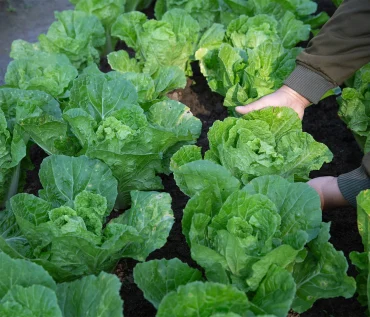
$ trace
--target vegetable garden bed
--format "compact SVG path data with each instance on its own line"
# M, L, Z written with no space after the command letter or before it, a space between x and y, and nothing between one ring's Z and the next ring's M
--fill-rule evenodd
M316 141L326 144L335 156L332 162L323 166L320 171L312 172L309 177L329 175L336 176L354 169L358 167L362 157L362 153L351 133L337 115L338 107L335 97L331 96L323 100L317 105L309 107L306 111L303 123L303 130L311 134ZM216 120L224 120L228 115L227 110L223 105L223 97L211 91L206 80L200 71L197 63L192 63L193 74L188 81L185 89L179 89L169 94L170 98L181 102L190 108L191 112L202 121L202 132L196 144L202 148L202 153L209 149L207 134L208 130ZM172 174L168 175L162 174L161 178L164 186L164 191L170 194L172 198L172 207L175 217L175 223L165 246L151 253L147 260L177 258L195 268L200 267L191 259L189 247L182 232L181 223L183 210L189 198L179 190ZM323 213L323 221L332 222L331 231L331 242L337 250L343 251L347 258L351 251L361 251L363 248L357 228L357 220L355 208L349 207L329 211ZM138 261L130 259L122 259L114 272L122 282L121 295L124 302L124 317L155 317L156 309L144 298L142 293L134 282L133 269ZM318 300L310 310L299 315L303 317L337 316L335 317L354 316L358 317L365 316L363 309L354 297L350 299L339 298ZM41 187L38 174L41 162L47 155L38 147L34 145L31 150L31 159L35 167L34 171L28 171L24 192L36 194ZM320 10L324 10L330 14L334 11L334 7L331 1L318 1ZM100 69L105 72L111 70L105 59L101 59ZM144 11L148 17L153 18L153 5ZM349 275L355 276L355 268L350 264ZM117 216L124 211L120 210L114 213L110 218ZM117 47L122 48L122 43L118 43Z

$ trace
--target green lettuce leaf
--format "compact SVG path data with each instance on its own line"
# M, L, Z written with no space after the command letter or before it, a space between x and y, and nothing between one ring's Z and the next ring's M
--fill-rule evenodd
M128 194L130 190L153 190L162 188L161 181L156 174L162 172L168 172L169 159L182 145L194 143L200 134L201 124L190 112L188 108L176 101L169 100L156 103L150 107L145 115L139 106L126 107L101 122L94 135L84 143L88 143L86 155L101 160L111 167L114 174L118 181L119 200L118 205L125 206L129 203ZM77 130L81 120L85 121L87 117L84 116L74 122L70 121L73 130Z
M154 103L164 99L166 94L176 89L186 87L186 79L185 72L178 67L174 66L164 66L159 68L158 71L150 76L148 73L144 73L142 67L135 58L130 58L126 51L121 50L116 52L111 53L107 56L108 62L113 70L125 74L121 77L131 82L135 87L138 94L138 103L146 110Z
M367 313L369 310L370 299L369 294L370 285L369 264L370 263L369 256L370 243L369 238L369 232L370 226L369 219L370 207L369 209L370 201L369 191L365 190L360 193L357 197L357 222L358 228L362 241L364 248L364 252L358 252L354 251L350 253L350 257L351 261L355 266L359 274L356 276L357 290L358 297L357 298L361 305L367 307Z
M56 284L49 274L40 266L28 261L21 259L13 259L6 254L0 251L0 271L1 275L0 294L1 300L14 286L18 285L24 287L29 287L35 284L43 286L52 290L56 290Z
M63 96L78 73L76 69L71 63L67 57L63 54L48 53L39 51L35 51L26 56L18 58L15 54L12 55L15 60L8 65L7 73L5 75L5 81L8 86L28 90L38 90L46 92L56 98Z
M59 307L58 304L56 295L54 291L46 287L39 285L34 285L27 287L23 287L19 285L14 285L2 299L0 302L0 314L5 317L16 316L25 317L29 316L40 317L44 316L47 317L61 317L63 316Z
M304 261L300 263L296 263L293 269L293 276L297 286L297 293L292 308L299 313L307 310L312 307L313 303L318 299L342 296L346 298L351 298L354 294L356 290L356 281L351 277L347 276L348 264L342 251L337 251L329 241L330 236L329 234L330 224L323 223L321 230L317 238L312 241L308 244L308 254Z
M355 74L348 82L349 88L344 88L341 96L337 98L337 100L340 106L338 114L348 127L354 134L355 138L362 150L366 153L370 151L370 141L369 137L370 127L370 118L369 114L370 104L370 64L367 64L358 71Z
M160 21L154 20L148 20L144 14L139 12L131 12L121 15L112 26L112 35L119 38L136 51L136 58L143 66L143 70L151 75L157 71L161 66L177 66L188 74L191 74L190 60L195 51L199 36L199 24L186 11L178 9L173 9L165 13Z
M82 11L64 11L55 13L56 21L51 24L46 35L42 33L39 37L40 46L41 50L51 53L65 54L76 68L80 70L92 63L98 63L100 59L99 50L105 43L105 31L99 19L94 15L90 15Z
M174 217L171 208L171 197L168 193L147 192L131 191L131 208L119 217L112 220L109 224L118 224L133 227L137 231L139 236L143 239L143 242L130 244L125 249L123 254L127 257L131 257L141 261L144 261L151 252L162 247L166 242L170 231L174 222Z
M48 273L42 267L27 260L21 259L13 259L4 253L0 252L0 272L1 276L0 295L0 310L1 316L8 317L18 316L23 317L35 316L60 317L65 316L72 317L84 317L88 311L89 316L119 317L123 317L123 303L119 295L120 287L120 283L117 277L103 272L96 276L88 276L76 281L57 285Z
M169 293L176 290L179 286L203 279L200 271L192 268L175 257L174 259L168 260L163 259L159 260L154 260L147 262L137 264L134 269L134 281L143 292L146 299L152 303L154 307L158 309L158 307L164 297Z
M267 94L271 93L281 86L283 82L294 69L296 56L300 53L301 49L297 48L289 49L285 49L280 42L274 42L269 38L253 49L248 48L244 49L232 46L226 43L222 44L218 49L199 48L195 54L196 59L200 62L201 71L206 78L211 89L225 97L224 105L228 107L233 107L249 103ZM257 45L256 40L248 39L253 42Z
M107 165L97 160L90 159L85 156L81 156L77 158L65 156L49 156L43 160L39 171L40 179L43 188L39 192L39 197L52 203L54 208L66 205L74 209L77 195L84 191L87 191L105 197L107 203L104 212L106 215L110 213L114 205L117 194L117 182Z
M112 317L123 317L123 302L119 295L121 284L118 278L114 275L113 275L102 272L97 276L86 276L79 280L73 282L58 284L56 292L58 299L59 306L60 306L64 317L81 317L88 312L91 316Z
M104 1L98 0L73 0L69 1L76 5L75 10L85 12L97 16L107 31L110 32L110 28L120 14L124 13L124 7L127 0L102 0Z
M22 131L17 127L11 132L9 131L6 118L2 109L0 107L0 207L4 206L6 200L17 193L21 174L21 161L26 155L26 147L28 140L27 136L22 134Z
M152 192L131 191L132 208L103 227L106 217L113 206L117 193L117 184L106 164L84 157L50 156L44 160L40 170L41 179L44 189L39 192L41 198L28 194L19 194L11 198L7 215L0 228L4 231L0 240L0 249L14 257L26 257L41 265L58 281L67 281L85 275L98 273L112 270L121 257L130 257L143 261L154 250L164 245L174 221L173 213L171 209L171 198L168 194ZM13 229L9 231L4 225L11 224ZM12 238L22 240L21 242L13 242ZM58 170L64 173L55 172ZM99 185L104 184L104 188Z
M110 33L112 24L116 21L117 17L125 11L124 9L126 0L70 0L72 3L76 4L75 10L85 12L91 15L94 15L99 18L105 30L106 38L106 48L104 54L105 55L110 52L113 51L117 41L112 41Z
M209 316L218 312L231 312L242 315L246 313L249 307L249 303L245 294L230 285L225 285L207 282L194 282L186 285L178 287L176 291L167 294L159 306L157 314L158 317L177 316L200 316L204 317Z
M295 18L294 14L288 11L284 15L281 19L277 19L272 15L261 14L251 17L243 15L233 21L228 25L226 33L226 41L234 47L244 49L252 49L257 47L266 41L280 41L285 48L292 48L300 42L308 39L310 31L310 26Z
M281 317L286 316L291 307L300 312L306 311L316 299L340 296L352 296L354 289L354 280L346 275L348 265L342 252L338 252L328 241L329 226L323 225L319 197L315 191L305 183L295 183L276 175L267 175L258 177L248 182L244 188L240 189L240 184L230 171L220 164L221 156L211 152L205 156L212 161L202 160L199 148L192 146L186 146L173 155L171 164L177 184L184 193L191 197L184 210L183 224L183 232L191 248L191 256L204 270L208 281L233 285L247 294L251 302L251 309L255 315L274 314ZM293 116L288 116L285 122L284 116L275 116L270 113L264 122L271 124L272 129L269 133L260 119L253 127L260 138L263 134L266 140L283 140L291 133L298 133L302 124ZM223 144L217 146L218 151L229 142L224 133L218 131L210 136L210 148L217 145L217 138ZM225 121L225 131L232 135L232 128L239 119L230 118ZM261 112L254 113L252 121L263 116ZM241 144L246 141L240 136L237 141Z
M135 87L121 76L111 76L101 73L93 75L87 74L81 74L73 83L68 109L80 108L86 112L96 120L100 121L128 105L136 104L138 96Z
M215 22L216 22L220 13L219 5L219 1L208 0L200 2L194 0L186 1L164 0L156 1L155 8L155 15L158 20L161 20L164 14L168 11L172 9L183 9L189 14L196 20L198 21L200 26L202 30L206 30Z
M213 161L227 168L236 177L246 183L255 177L270 174L277 174L289 179L308 180L309 172L320 168L324 162L328 162L333 158L330 150L323 144L317 142L308 134L301 131L301 125L298 117L290 108L277 108L269 107L258 112L249 114L240 119L228 118L223 121L216 121L209 131L208 136L211 148L205 153L205 159ZM291 125L284 123L286 119ZM278 122L282 122L280 128ZM274 122L273 117L278 121Z

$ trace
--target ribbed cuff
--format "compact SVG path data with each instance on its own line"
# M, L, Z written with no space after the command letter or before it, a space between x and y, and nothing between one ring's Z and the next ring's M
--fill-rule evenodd
M370 179L365 170L362 166L348 173L340 175L338 178L338 185L341 192L343 196L352 206L356 207L356 198L359 193L364 190L370 188Z
M290 75L283 83L307 99L312 103L317 104L325 93L336 86L331 82L326 79L319 74L299 64L298 64L295 69Z

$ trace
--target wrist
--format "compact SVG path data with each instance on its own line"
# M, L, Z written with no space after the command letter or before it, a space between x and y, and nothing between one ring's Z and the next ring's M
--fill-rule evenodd
M320 177L310 180L307 184L316 190L320 197L321 203L321 208L326 210L330 209L350 205L347 201L343 196L339 188L338 183L338 177L327 176L325 177Z
M300 106L303 110L308 107L311 103L310 101L288 86L287 85L283 85L279 90L286 95L287 95L288 99L291 100L292 104L295 104Z

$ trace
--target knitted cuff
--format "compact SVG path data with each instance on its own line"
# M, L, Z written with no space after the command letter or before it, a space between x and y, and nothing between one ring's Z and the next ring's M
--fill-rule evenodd
M318 103L323 95L329 90L337 86L326 79L319 74L306 67L302 65L298 64L295 69L290 75L283 83L300 94L314 104Z
M370 188L370 179L365 170L362 166L348 173L340 175L338 178L338 185L341 192L343 196L352 206L356 207L356 198L359 193L364 190Z

